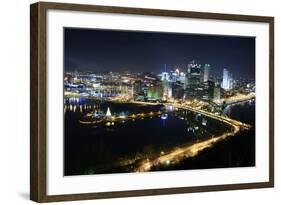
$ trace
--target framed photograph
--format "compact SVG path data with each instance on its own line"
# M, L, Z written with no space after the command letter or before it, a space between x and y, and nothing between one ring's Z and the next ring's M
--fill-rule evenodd
M39 202L44 202L169 194L274 187L274 17L163 10L40 2L31 5L30 32L30 61L31 65L30 106L31 131L30 142L30 199Z

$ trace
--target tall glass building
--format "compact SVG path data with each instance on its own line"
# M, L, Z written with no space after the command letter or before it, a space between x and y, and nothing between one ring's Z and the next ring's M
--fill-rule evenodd
M233 81L231 72L229 71L225 68L223 70L223 78L222 85L221 87L226 90L229 90L233 88Z

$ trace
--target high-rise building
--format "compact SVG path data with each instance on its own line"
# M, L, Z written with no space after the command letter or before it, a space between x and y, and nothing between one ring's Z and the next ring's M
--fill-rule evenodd
M147 88L147 97L150 99L162 100L163 98L163 92L164 94L163 89L164 91L162 83L158 83L158 84L151 86Z
M172 97L175 99L182 99L184 95L184 90L182 88L182 83L180 82L176 83L174 83L171 85L172 91Z
M219 87L214 87L214 93L213 100L220 100L221 96L221 88Z
M201 98L204 100L212 100L214 96L214 91L215 83L212 81L206 81L205 83L204 81L202 88L203 88Z
M132 90L133 90L133 94L132 92L134 98L138 98L140 97L145 98L147 95L147 88L146 84L141 81L142 80L138 80L134 82Z
M161 76L161 80L164 81L169 81L170 80L170 76L168 72L162 72Z
M182 83L183 84L185 84L185 73L184 72L180 72L178 81Z
M161 79L161 81L170 81L170 75L167 71L167 67L165 63L164 65L164 71L159 75Z
M211 68L210 64L205 64L204 67L204 72L203 81L205 82L209 80L210 80L210 76Z
M229 90L233 88L233 80L232 75L225 67L223 70L223 76L222 85L221 87L226 90Z
M170 79L168 79L172 82L177 82L179 79L180 74L179 69L174 69L176 70L171 70L170 73Z
M187 70L185 78L184 88L195 88L199 86L203 81L203 73L201 68L201 64L196 63L195 61L192 61L188 64L187 69Z
M167 100L171 98L172 98L172 86L171 88L170 84L164 84L163 89L163 96L162 100Z
M169 79L164 79L162 82L163 89L163 93L162 100L167 100L171 98L172 97L172 93L171 82L170 84Z
M223 71L223 75L222 86L221 87L227 90L228 88L229 90L229 71L228 70L224 68Z

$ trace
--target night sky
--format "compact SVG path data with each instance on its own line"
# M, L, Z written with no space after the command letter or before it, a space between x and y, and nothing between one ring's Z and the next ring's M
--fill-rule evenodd
M175 67L173 66L178 66L186 71L187 63L193 60L203 64L207 63L211 64L212 70L212 74L221 77L223 68L226 68L233 73L234 78L241 78L254 79L255 75L255 38L251 37L228 37L224 36L183 34L173 33L123 31L90 29L64 28L64 66L66 71L75 71L73 70L84 71L102 72L113 71L150 72L159 73L164 71L164 64L167 64L167 71Z

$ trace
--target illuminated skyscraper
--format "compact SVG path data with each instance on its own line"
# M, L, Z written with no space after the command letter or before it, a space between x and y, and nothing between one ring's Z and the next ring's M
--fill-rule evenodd
M161 80L164 81L169 81L170 80L170 76L168 72L167 71L166 64L164 64L164 72L162 72L160 76L161 76Z
M172 96L172 91L171 84L168 80L164 80L162 81L163 89L163 96L162 100L167 100L171 98Z
M164 81L169 81L170 79L169 73L167 72L162 72L161 76L161 80Z
M223 75L222 88L226 90L229 90L233 88L233 82L232 75L225 67L223 70Z
M148 87L147 92L147 97L150 99L162 100L163 98L164 89L163 88L163 84L161 83L159 83L153 86Z
M203 88L201 97L202 97L203 100L209 100L213 99L214 94L214 90L215 84L213 81L206 81L205 83L204 81L202 88Z
M219 87L214 87L214 92L213 99L216 100L220 100L221 96L221 90L220 92L221 88Z
M163 98L161 99L166 100L167 100L171 98L172 96L172 90L171 86L168 82L164 82L163 85Z
M185 75L187 75L183 72L180 72L179 77L179 81L184 84L185 84Z
M188 65L187 68L187 72L186 72L184 88L195 88L199 86L203 81L203 73L201 68L201 64L196 63L195 61L191 61Z
M205 64L204 67L204 72L203 81L206 82L209 80L210 80L210 74L211 68L210 64Z

